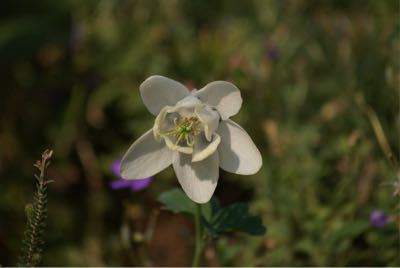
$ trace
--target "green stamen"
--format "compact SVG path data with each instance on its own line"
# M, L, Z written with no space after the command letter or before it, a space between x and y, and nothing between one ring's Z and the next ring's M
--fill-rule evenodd
M200 122L198 118L194 116L190 117L187 117L179 119L177 118L174 119L175 128L165 133L165 135L172 136L174 136L176 139L175 145L178 145L181 141L185 142L187 146L192 147L194 143L194 137L198 135L200 132Z

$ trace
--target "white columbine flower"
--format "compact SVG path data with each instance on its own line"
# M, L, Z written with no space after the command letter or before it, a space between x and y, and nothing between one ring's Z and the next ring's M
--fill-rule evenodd
M229 118L237 113L240 109L242 101L239 89L231 83L224 81L217 81L209 83L202 89L189 92L187 88L178 82L162 76L151 76L140 85L140 92L144 103L150 112L156 116L153 128L141 136L128 150L122 160L121 167L121 176L126 179L140 179L152 176L168 167L172 164L179 182L189 198L198 203L204 203L209 201L217 185L219 174L219 168L232 173L247 175L256 173L262 165L262 159L259 151L245 130Z

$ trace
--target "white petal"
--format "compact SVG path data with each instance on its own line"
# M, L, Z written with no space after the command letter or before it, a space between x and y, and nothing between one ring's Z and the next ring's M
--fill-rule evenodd
M174 114L169 113L169 111L175 108L170 106L165 106L159 113L156 118L154 123L153 130L154 136L157 141L161 141L161 134L169 131L175 128L174 122L174 118L175 118Z
M165 135L163 137L165 141L165 143L170 150L176 151L187 154L192 154L193 152L193 148L188 146L183 146L176 144L176 138L174 137L172 137Z
M202 161L198 162L191 162L191 156L186 154L176 153L174 157L173 165L177 178L183 189L190 199L198 203L205 203L210 200L216 188L219 175L218 160L218 154L216 151L213 155Z
M152 114L157 115L163 107L168 106L173 106L179 101L189 95L190 93L186 87L178 82L168 78L161 76L155 75L157 76L151 76L144 81L140 86L140 90L143 102Z
M201 105L202 105L201 101L195 96L193 95L189 95L177 103L175 107L174 106L174 111L178 113L181 117L190 117L195 115L194 111L196 106Z
M208 141L203 133L201 133L198 137L197 135L195 142L193 150L192 161L195 162L201 161L205 159L211 155L216 151L218 146L220 143L221 139L219 135L215 133L213 135L211 141Z
M259 151L250 137L243 128L231 120L221 121L217 132L221 137L221 142L218 148L220 164L220 167L226 171L238 174L245 175L255 174L262 167L262 158Z
M202 103L198 98L197 96L191 94L182 99L176 103L176 107L188 107L192 108L196 106L197 105L202 104Z
M159 142L154 139L153 131L149 130L134 142L122 159L121 168L121 176L125 179L140 179L152 176L166 168L172 163L172 152L165 145L164 141Z
M239 111L242 104L242 100L241 95L239 90L236 86L229 82L223 81L215 81L206 85L205 87L198 91L193 93L199 97L201 101L210 105L216 107L221 116L222 119L225 120L234 115Z
M212 135L217 129L219 124L220 117L217 111L213 110L211 107L204 105L200 105L196 106L195 111L196 114L200 120L204 125L204 127L205 135L208 141L211 141Z

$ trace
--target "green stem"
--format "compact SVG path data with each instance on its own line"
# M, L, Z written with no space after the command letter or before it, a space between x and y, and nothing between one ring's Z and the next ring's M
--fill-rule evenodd
M359 107L367 116L371 124L378 142L383 152L391 163L395 166L397 166L399 162L399 161L396 156L393 152L390 146L387 138L383 129L380 121L376 113L372 108L373 107L369 106L365 100L364 96L362 93L358 93L355 97L356 102Z
M203 230L201 222L201 206L200 204L196 204L195 217L195 229L196 233L195 250L192 265L192 267L199 267L201 260L202 255L204 246L203 236L202 231L203 233Z

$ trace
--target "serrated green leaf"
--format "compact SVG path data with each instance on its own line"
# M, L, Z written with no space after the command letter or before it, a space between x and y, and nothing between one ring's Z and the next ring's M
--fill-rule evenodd
M223 232L238 231L247 233L251 235L264 235L267 229L263 226L261 218L258 216L253 216L249 214L248 207L248 203L236 203L224 208L215 207L216 212L213 216L211 224L212 228L207 228L215 232L215 231L219 233Z
M260 216L251 216L248 211L248 203L236 203L224 208L220 207L217 199L213 198L210 202L201 205L202 221L211 236L215 236L219 233L225 232L236 231L244 232L253 235L263 235L266 230L262 223ZM196 204L188 198L184 192L180 189L176 188L163 193L159 196L158 200L164 205L164 209L177 213L183 213L192 216L195 212L195 208Z
M174 189L163 193L159 196L158 201L159 201L164 205L164 209L171 211L175 213L187 213L192 214L194 213L195 205L186 195L184 192L177 188Z
M164 205L164 209L171 211L175 213L184 213L191 216L195 213L195 208L196 204L191 200L187 196L181 189L177 188L168 191L163 193L159 196L158 200ZM203 221L210 221L212 216L212 212L210 202L201 205L201 216Z
M214 226L209 222L205 220L203 220L203 224L205 228L209 234L210 235L213 237L216 237L218 234L218 230L214 228Z

